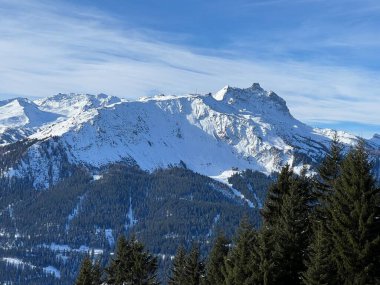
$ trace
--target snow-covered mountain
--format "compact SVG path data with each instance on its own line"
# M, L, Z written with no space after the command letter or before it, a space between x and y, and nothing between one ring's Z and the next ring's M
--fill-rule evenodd
M226 86L215 94L175 96L162 95L131 101L105 95L61 94L32 102L25 99L17 99L0 102L0 143L5 145L24 138L31 141L22 154L2 171L3 175L28 176L34 180L36 188L44 188L58 180L67 164L82 165L93 171L112 163L121 162L136 164L143 169L147 170L181 164L192 170L218 179L228 176L238 169L253 169L268 173L278 170L287 163L299 170L305 163L311 167L320 160L325 153L334 134L333 130L313 128L295 119L290 113L285 101L275 93L266 91L256 83L250 87L243 89ZM337 135L342 142L348 146L356 144L358 137L338 130ZM375 136L368 144L375 157L379 157L380 141Z

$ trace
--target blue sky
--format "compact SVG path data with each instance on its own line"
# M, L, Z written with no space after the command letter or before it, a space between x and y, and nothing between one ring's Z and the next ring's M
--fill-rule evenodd
M32 97L47 96L61 92L105 93L122 97L132 98L159 93L173 94L213 92L228 84L233 86L246 87L257 81L266 89L273 90L285 99L295 117L314 126L344 129L368 137L380 130L380 0L237 0L231 1L143 0L71 1L0 0L0 99L17 96Z

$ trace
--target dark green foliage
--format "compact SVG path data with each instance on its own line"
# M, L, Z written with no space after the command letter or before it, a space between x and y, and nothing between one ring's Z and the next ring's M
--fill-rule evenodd
M214 239L219 229L223 228L230 237L234 233L242 216L246 213L250 213L251 220L259 225L259 210L249 208L241 199L234 196L228 187L209 178L182 168L172 168L149 173L123 165L115 165L102 171L102 179L94 181L89 173L78 168L73 175L47 190L37 191L33 189L28 181L0 179L0 231L4 231L7 235L0 235L0 244L5 246L0 248L0 281L17 279L9 279L8 273L13 274L11 270L5 270L5 263L1 261L1 257L10 257L19 258L38 267L34 269L35 275L28 275L27 280L43 280L44 275L36 276L39 269L51 265L60 270L62 277L48 284L74 284L84 254L77 251L82 245L103 250L102 261L104 267L114 246L106 239L105 230L110 228L114 237L124 234L130 235L133 230L140 241L144 243L150 252L167 256L174 255L180 241L188 248L194 240L199 241L202 256L210 249L210 241ZM165 282L171 265L168 257L164 262L160 257L159 279ZM126 216L130 208L130 198L136 224L126 232ZM68 251L54 251L49 248L52 243L71 246Z
M185 266L187 255L186 257L186 252L185 248L181 245L178 249L174 258L171 271L171 274L169 278L168 284L171 285L181 285L185 283L186 281Z
M341 170L342 156L342 150L343 148L341 144L338 140L335 133L334 138L331 143L329 152L328 152L318 168L318 174L314 189L314 193L316 200L317 207L316 208L316 219L328 219L328 213L324 210L328 205L330 196L334 190L335 183L340 174Z
M236 238L234 242L234 247L230 251L225 261L224 281L226 285L238 285L249 284L250 279L253 274L253 269L250 265L250 262L252 254L253 246L256 242L257 236L255 230L249 222L247 217L244 217L241 222L238 230Z
M206 266L206 284L212 285L223 284L224 280L223 272L226 272L225 265L225 260L229 252L230 241L223 233L219 233L214 242L213 247L209 255Z
M228 179L228 182L231 183L234 188L238 190L248 199L253 202L256 208L262 208L268 191L268 186L272 184L274 180L274 177L266 175L262 173L257 171L247 170L236 173Z
M92 268L92 284L94 285L98 285L102 284L102 269L100 263L100 261L96 261Z
M315 205L312 219L314 236L309 248L308 256L305 261L307 271L303 273L303 282L306 284L338 284L336 264L331 254L333 245L330 228L331 219L329 208L330 210L331 196L333 195L336 182L341 172L342 154L342 146L335 135L330 147L330 151L326 155L318 169L318 178L314 186L314 196L315 200L313 202Z
M204 264L200 257L200 250L198 244L193 244L189 253L186 253L185 248L181 245L178 249L172 265L171 275L168 282L169 285L195 285L204 284L205 280L205 269Z
M326 227L321 222L315 226L313 239L309 248L308 256L305 262L307 269L302 275L302 280L304 284L311 285L322 285L335 284L336 275L335 266L332 261L331 250L332 252L332 243L329 236L326 233Z
M276 264L278 283L289 284L299 284L299 275L304 269L303 259L305 255L309 240L309 232L310 228L309 215L310 209L308 204L310 189L305 177L297 177L292 179L290 190L288 194L284 195L281 210L275 227L272 233L275 241L274 246L274 256Z
M185 278L183 285L198 285L204 282L205 270L204 264L200 256L200 249L198 244L193 244L189 254L187 256L185 262L184 270Z
M266 226L271 226L276 223L278 217L280 213L283 201L282 197L289 192L291 180L293 176L293 172L289 165L286 165L282 170L278 177L277 181L269 188L266 201L263 208L261 212Z
M94 284L93 279L93 273L92 262L89 256L86 256L83 261L80 269L78 277L75 284L78 285L92 285Z
M157 264L157 259L143 249L144 247L142 243L138 242L134 236L128 240L123 236L121 236L118 241L115 255L106 271L107 273L107 283L116 285L121 284L131 284L142 285L157 284L156 276Z
M250 284L299 284L299 274L304 268L303 262L310 235L310 223L309 219L311 208L311 182L304 174L300 176L295 175L289 166L285 166L279 176L277 181L269 190L268 197L263 210L264 220L263 226L256 237L256 241L252 249L252 255L250 261L250 266L253 272L250 280Z
M368 157L364 147L364 143L360 142L356 148L351 150L343 162L342 167L341 174L337 180L334 192L331 197L331 204L328 209L332 220L328 227L332 234L333 245L332 254L336 262L339 277L342 284L377 284L380 282L379 278L380 234L380 220L379 205L375 203L379 202L379 189L375 189L375 182L371 172L371 166L368 161Z

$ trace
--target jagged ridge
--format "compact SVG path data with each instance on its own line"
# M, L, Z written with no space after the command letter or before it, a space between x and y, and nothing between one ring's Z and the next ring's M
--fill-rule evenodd
M163 95L129 101L105 95L61 94L45 99L38 100L33 103L40 112L56 113L56 119L52 121L43 120L32 127L25 126L27 138L39 140L13 168L12 175L28 175L39 183L35 183L37 188L49 185L46 181L53 181L40 166L35 170L36 160L41 165L49 165L55 169L59 168L43 161L51 161L51 151L41 151L56 145L63 149L69 163L76 165L82 164L91 169L100 168L108 164L122 161L135 164L147 170L183 163L192 170L219 179L226 177L238 169L253 169L268 173L278 170L287 163L299 170L304 163L312 167L325 154L334 132L327 129L315 129L300 122L291 115L285 101L272 91L266 91L256 83L244 89L227 86L214 94L201 95L169 96ZM355 144L358 138L345 132L337 132L339 139L347 145ZM375 151L379 146L375 140L369 140L369 147ZM48 143L55 137L56 143Z

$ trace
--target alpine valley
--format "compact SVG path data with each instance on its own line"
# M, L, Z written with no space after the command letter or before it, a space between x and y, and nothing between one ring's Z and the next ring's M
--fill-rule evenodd
M226 86L216 93L145 97L132 101L102 94L97 95L79 94L61 94L33 101L23 98L0 101L0 283L17 278L24 284L73 284L82 258L88 251L97 256L106 264L114 249L115 241L120 234L135 234L160 261L160 279L165 280L171 259L180 243L190 246L193 241L198 241L203 252L207 252L215 235L221 228L229 235L233 234L241 218L246 214L257 227L261 222L259 211L264 202L267 189L283 166L289 164L297 173L305 168L312 176L316 166L325 155L335 134L347 151L362 139L347 132L313 128L294 118L283 99L274 92L263 90L257 82L245 89ZM380 180L380 135L375 135L372 139L364 140L373 164L376 178Z

